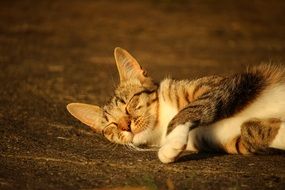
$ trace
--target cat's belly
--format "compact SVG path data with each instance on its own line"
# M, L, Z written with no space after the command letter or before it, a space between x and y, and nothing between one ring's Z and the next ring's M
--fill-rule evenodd
M192 151L226 151L231 152L228 150L232 148L229 146L234 138L240 136L241 132L241 125L252 117L250 115L247 117L239 117L241 116L232 117L225 119L219 121L208 126L203 126L196 128L193 130L189 132L187 147L187 150Z
M233 118L224 119L209 126L203 126L196 128L193 130L189 132L187 147L187 150L192 151L213 151L224 150L224 148L230 140L240 135L240 131L241 125L245 120L245 119L233 117Z
M187 146L187 150L194 151L223 149L224 150L231 140L239 136L241 131L241 125L246 121L253 118L277 118L285 121L285 85L276 86L266 90L249 106L241 112L232 117L221 120L212 124L208 126L202 126L195 129L189 132L189 136Z

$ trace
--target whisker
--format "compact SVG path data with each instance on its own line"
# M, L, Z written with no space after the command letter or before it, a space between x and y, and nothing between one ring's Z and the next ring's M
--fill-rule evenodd
M129 143L128 146L129 146L135 150L138 151L157 151L157 149L155 148L140 148L136 146L131 143Z
M115 143L111 142L109 142L106 146L107 149L110 149L115 146Z
M136 150L132 147L128 145L130 144L127 144L127 148L131 151L135 151Z
M132 151L128 145L129 144L123 144L124 148L128 150L131 150Z
M110 157L112 158L114 156L115 150L118 146L118 144L114 143L114 146L112 150L111 149L111 153Z
M148 113L144 113L146 114L142 115L142 118L145 119L149 119L152 115Z

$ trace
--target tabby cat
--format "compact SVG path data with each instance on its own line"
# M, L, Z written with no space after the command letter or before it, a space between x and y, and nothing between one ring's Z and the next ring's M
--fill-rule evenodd
M262 152L272 148L285 150L285 69L277 66L264 65L251 68L244 72L227 77L209 76L193 80L182 80L164 79L158 84L154 83L133 57L127 51L116 47L114 54L120 78L120 82L110 102L102 108L94 105L79 103L72 103L67 105L67 109L71 114L82 122L103 135L112 142L137 147L144 145L159 147L158 156L161 162L166 163L174 162L183 151L222 151L232 154L249 154Z

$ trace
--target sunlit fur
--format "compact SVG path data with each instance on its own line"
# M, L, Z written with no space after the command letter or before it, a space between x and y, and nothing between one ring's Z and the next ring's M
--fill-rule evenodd
M143 144L161 147L163 144L167 143L167 128L169 123L180 110L203 95L211 91L213 86L220 83L225 78L214 76L210 76L191 81L187 80L178 81L170 79L164 79L156 90L152 90L142 86L139 80L131 79L121 83L115 91L115 94L111 101L104 108L110 123L118 123L118 119L128 115L131 119L131 131L120 131L116 125L112 125L112 132L105 132L104 135L111 141L122 144L133 144L137 146ZM277 86L281 94L275 97L275 101L281 101L278 106L274 108L267 105L263 104L267 109L261 109L252 112L246 104L240 113L251 111L247 115L246 119L243 120L238 117L234 117L216 122L210 127L201 127L190 132L187 144L187 149L192 151L207 150L223 150L229 153L237 153L237 141L241 133L241 127L244 122L258 115L259 110L270 117L276 117L282 119L283 109L276 108L284 105L282 100L284 93L280 91L283 87L279 85L284 85L284 70L278 67L272 66L261 66L255 67L248 71L256 75L260 75L265 78L267 82L263 85L265 89L270 89L270 86ZM278 109L279 114L271 116L270 112L267 113L268 108L273 109ZM253 99L251 105L255 105L259 102L258 100L264 96L260 95ZM271 90L271 97L275 91ZM270 104L274 107L274 100ZM233 123L229 122L232 120L236 122ZM144 91L149 93L139 93ZM263 91L268 93L268 90Z
M173 162L184 150L199 151L223 151L234 154L247 154L262 151L269 147L280 149L285 149L285 76L285 68L280 66L264 65L251 68L244 72L226 77L209 76L193 80L175 80L166 78L156 85L152 80L129 53L120 48L115 48L115 55L116 62L120 77L120 81L110 101L102 109L97 106L74 103L69 104L67 108L72 115L102 134L110 141L119 144L123 144L139 150L138 145L159 146L159 158L164 163Z

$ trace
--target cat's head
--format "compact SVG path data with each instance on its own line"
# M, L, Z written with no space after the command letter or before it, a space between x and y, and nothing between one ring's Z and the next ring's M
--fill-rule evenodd
M121 144L135 144L133 145L147 144L152 137L157 124L158 101L157 86L141 67L135 59L126 51L120 48L116 48L114 54L120 78L120 82L114 93L114 95L109 102L109 103L101 108L97 106L93 105L78 103L72 103L67 105L68 111L75 117L85 124L89 126L97 132L103 134L109 141Z

